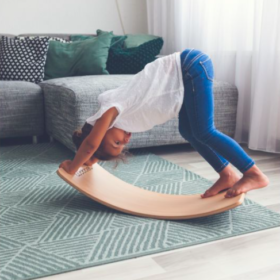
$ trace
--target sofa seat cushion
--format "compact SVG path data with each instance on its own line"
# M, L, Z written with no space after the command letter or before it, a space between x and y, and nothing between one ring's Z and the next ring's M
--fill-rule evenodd
M44 131L44 117L43 94L39 85L30 82L20 81L0 81L0 138L27 136L37 135L35 136L43 135Z
M98 95L110 89L117 88L130 80L134 75L95 75L91 76L87 76L63 78L50 80L40 83L44 93L45 110L46 118L46 132L75 152L75 147L72 141L72 135L74 130L82 127L86 119L97 112L99 104L97 99ZM230 136L234 136L235 126L237 103L237 88L229 83L214 81L215 113L215 124L218 129ZM130 143L126 146L130 148L135 148L173 144L186 143L180 134L178 128L178 119L174 118L161 125L156 126L152 129L148 131L133 134Z

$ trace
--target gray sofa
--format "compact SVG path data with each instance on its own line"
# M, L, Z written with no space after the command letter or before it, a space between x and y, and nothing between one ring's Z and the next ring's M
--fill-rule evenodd
M86 118L94 114L98 109L98 104L97 99L98 95L107 90L115 88L125 83L131 79L132 75L93 75L89 76L71 77L48 80L43 82L38 85L27 82L5 81L0 81L0 138L26 136L33 136L34 142L36 142L36 137L45 133L63 144L73 151L76 151L71 139L73 131L80 127L84 124ZM236 87L228 83L214 80L214 87L215 109L215 124L218 129L229 136L233 136L235 130L238 93ZM148 131L140 133L133 133L128 148L135 148L185 143L187 142L180 134L178 130L178 119L175 118L163 124L159 125ZM68 38L68 34L41 34L55 37ZM39 34L31 34L34 36Z

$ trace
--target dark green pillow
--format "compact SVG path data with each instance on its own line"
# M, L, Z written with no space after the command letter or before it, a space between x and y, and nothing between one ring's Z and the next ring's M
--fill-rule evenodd
M159 38L147 42L137 47L124 49L120 47L110 48L107 64L107 69L110 74L135 74L141 71L145 66L147 64L155 60L157 55L159 54L161 49L163 45L163 38Z
M64 43L57 41L50 41L45 68L45 75L44 80L64 77L88 75L109 74L106 68L106 64L110 46L113 35L108 33L99 36L86 39L82 41L79 41Z

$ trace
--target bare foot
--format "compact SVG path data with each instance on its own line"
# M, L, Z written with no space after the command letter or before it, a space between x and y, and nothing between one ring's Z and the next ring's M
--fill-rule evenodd
M213 196L217 194L223 190L228 189L232 187L239 181L241 177L228 165L218 174L220 174L220 178L216 181L212 187L208 189L205 193L200 196L203 198L205 198Z
M242 178L230 189L226 192L225 197L226 198L230 198L238 195L242 193L246 193L251 190L265 187L269 184L269 180L267 176L260 171L254 164L249 170L244 173Z

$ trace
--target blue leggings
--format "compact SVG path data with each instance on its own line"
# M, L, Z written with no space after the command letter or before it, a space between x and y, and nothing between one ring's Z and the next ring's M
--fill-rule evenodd
M213 84L214 72L212 62L209 56L198 50L192 49L186 49L181 54L181 61L182 73L185 91L183 103L179 113L179 131L183 138L187 140L216 171L220 172L230 163L243 173L253 166L255 162L249 157L238 143L233 139L217 130L214 124L214 113Z

